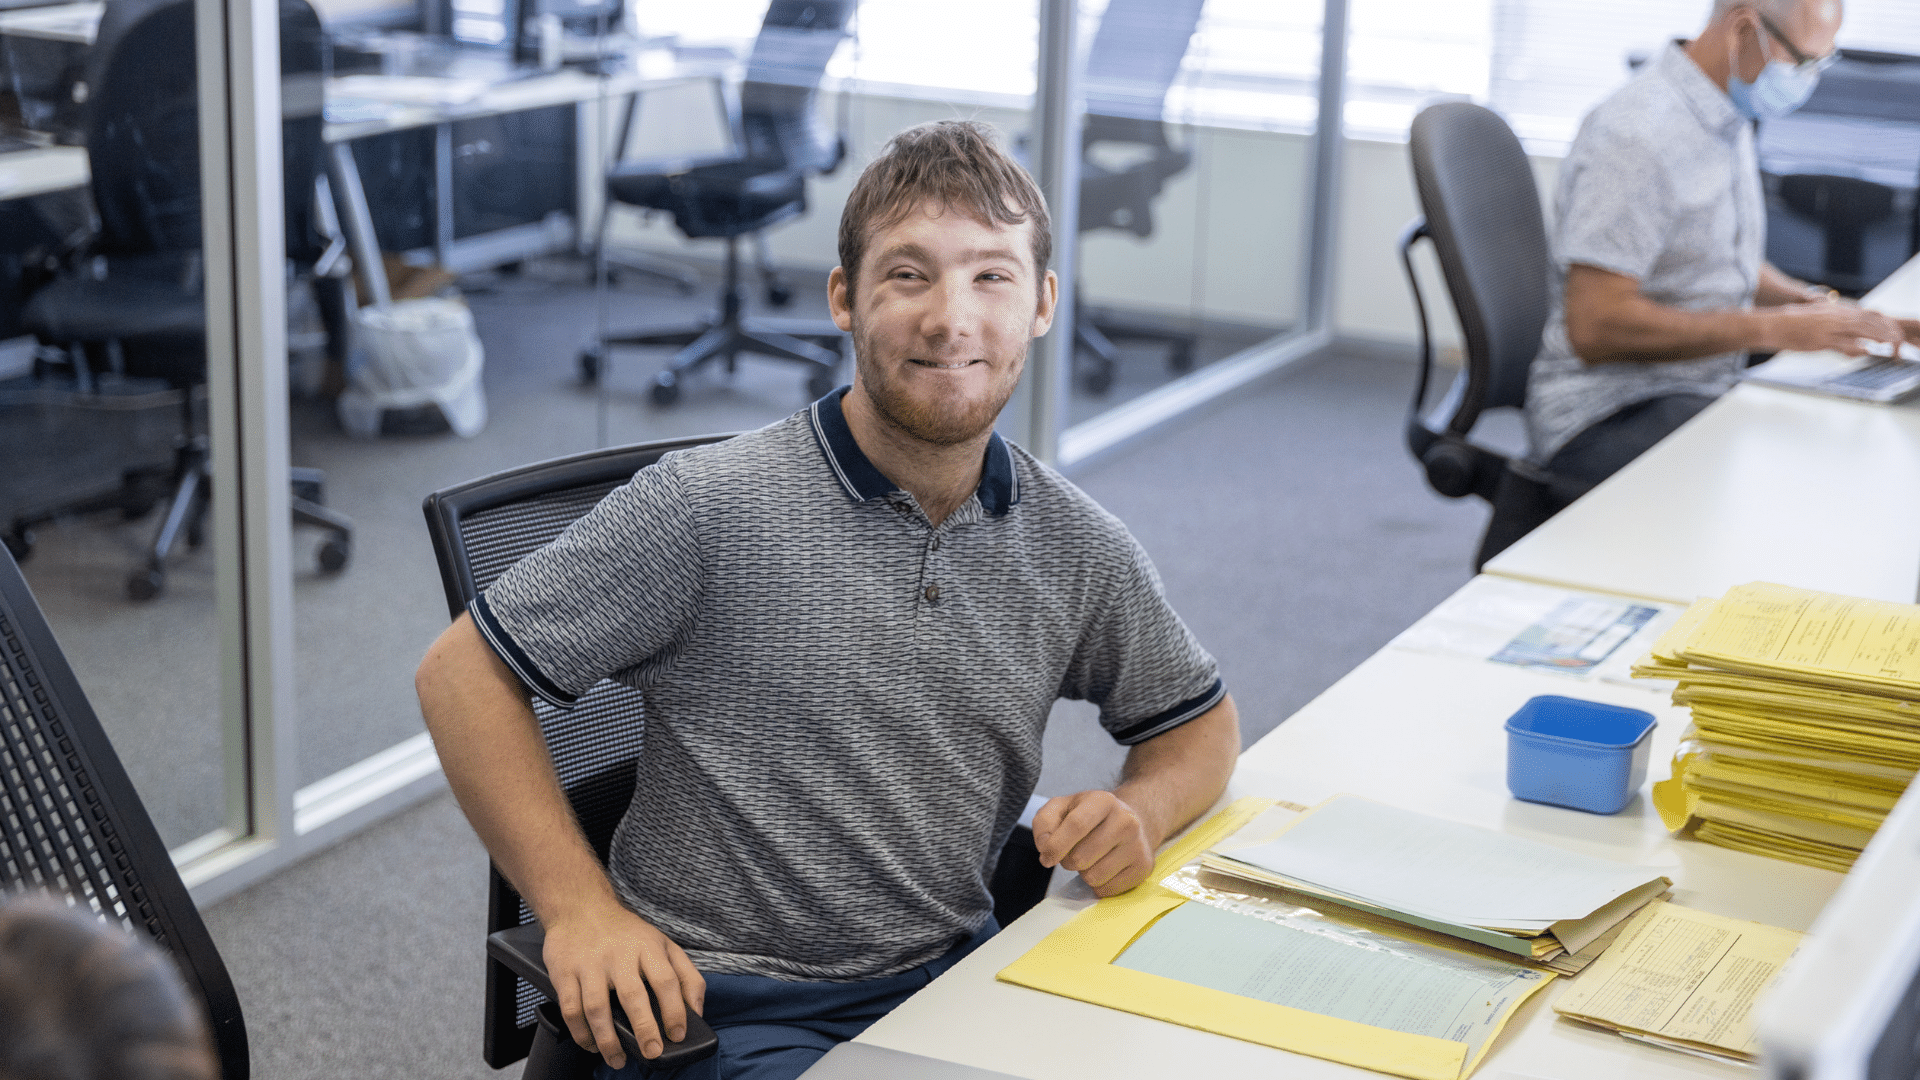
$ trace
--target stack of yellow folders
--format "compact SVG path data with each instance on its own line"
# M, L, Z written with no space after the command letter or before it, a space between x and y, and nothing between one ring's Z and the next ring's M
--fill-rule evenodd
M1675 756L1671 779L1655 785L1654 801L1668 827L1718 845L1840 871L1848 869L1920 767L1920 605L1865 600L1757 582L1730 590L1723 598L1697 601L1634 668L1635 676L1675 680L1674 703L1692 710L1693 725Z
M1356 915L1395 934L1392 923L1470 942L1568 974L1575 974L1602 952L1629 916L1669 889L1671 881L1641 868L1589 857L1548 845L1351 796L1337 796L1313 810L1277 839L1246 847L1208 852L1203 858L1201 882L1300 904L1351 920Z

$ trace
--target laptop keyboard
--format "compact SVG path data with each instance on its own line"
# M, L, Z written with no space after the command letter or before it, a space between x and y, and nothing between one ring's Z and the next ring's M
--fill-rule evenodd
M1920 368L1920 363L1895 359L1881 359L1856 370L1831 377L1829 382L1834 385L1866 390L1880 390L1913 377Z

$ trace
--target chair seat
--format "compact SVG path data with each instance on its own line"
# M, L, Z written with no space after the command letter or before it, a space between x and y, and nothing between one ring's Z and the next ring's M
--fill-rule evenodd
M640 167L616 168L608 177L608 197L623 204L667 211L674 215L677 227L690 238L737 236L755 232L798 215L805 210L805 175L784 165L773 166L749 161L732 161L700 166L670 175Z
M38 336L54 341L201 340L205 332L205 302L201 275L181 258L144 256L109 259L101 276L63 276L34 294L23 314L23 325Z

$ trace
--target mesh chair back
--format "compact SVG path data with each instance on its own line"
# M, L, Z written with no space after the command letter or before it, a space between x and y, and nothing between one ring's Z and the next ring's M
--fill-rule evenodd
M1517 138L1499 116L1480 106L1455 101L1424 109L1413 121L1410 147L1416 185L1422 208L1465 339L1466 385L1448 430L1464 436L1484 408L1523 406L1530 364L1538 351L1549 308L1550 252L1532 169Z
M829 172L837 166L843 151L840 140L821 123L816 106L817 91L829 60L847 34L846 28L855 7L855 0L772 0L753 48L741 92L741 152L748 162L782 165L800 173Z
M172 955L209 1017L224 1080L245 1080L249 1074L248 1040L237 999L227 971L185 887L11 555L0 549L0 893L39 889L57 894L111 922L148 936Z
M198 99L193 0L115 0L107 5L88 61L86 123L92 190L102 226L93 249L107 255L194 251L201 247L201 225ZM311 210L315 181L323 164L321 89L331 61L321 23L307 0L279 0L283 107L283 159L288 257L311 263L321 249Z
M520 559L547 544L617 487L668 452L718 441L731 436L718 435L606 449L522 467L451 487L427 496L424 508L451 613L457 617L473 599ZM614 830L632 798L635 762L641 746L644 715L639 693L604 679L568 710L557 709L536 698L532 705L572 808L596 854L604 860ZM487 961L484 1060L497 1069L524 1058L533 1039L538 992L498 962ZM534 917L496 868L491 872L487 934L532 922Z

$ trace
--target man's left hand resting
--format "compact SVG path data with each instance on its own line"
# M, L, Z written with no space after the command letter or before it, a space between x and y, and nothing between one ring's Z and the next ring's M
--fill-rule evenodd
M1105 897L1127 891L1144 880L1152 870L1156 849L1169 837L1213 804L1224 788L1240 748L1237 714L1230 695L1211 710L1175 729L1130 749L1120 783L1112 790L1085 791L1049 800L1034 816L1033 832L1043 866L1061 865L1079 874L1098 896Z

